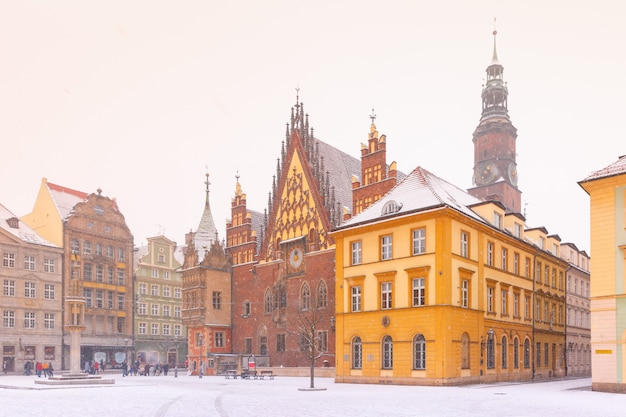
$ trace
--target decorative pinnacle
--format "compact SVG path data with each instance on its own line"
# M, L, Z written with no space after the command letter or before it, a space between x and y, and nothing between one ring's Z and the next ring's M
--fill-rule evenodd
M235 178L236 176L236 180L238 183L240 176L238 170L236 172Z
M494 45L493 50L492 63L498 63L498 60L496 46L496 37L497 33L496 26L496 17L494 17L494 29L492 33L494 38Z
M374 106L372 109L372 112L370 116L369 116L371 120L372 124L374 124L376 117L377 117L375 113Z

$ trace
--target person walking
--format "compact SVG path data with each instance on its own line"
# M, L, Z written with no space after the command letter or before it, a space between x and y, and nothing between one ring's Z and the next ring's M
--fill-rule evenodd
M201 362L199 369L199 377L201 380L204 372L204 362Z
M5 360L3 361L2 370L5 375L6 375L8 371L8 364L7 360Z
M36 364L36 373L37 377L41 378L41 375L43 367L41 362L39 361L37 361Z

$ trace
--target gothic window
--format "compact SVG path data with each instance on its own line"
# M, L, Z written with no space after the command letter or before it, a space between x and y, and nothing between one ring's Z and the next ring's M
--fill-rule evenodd
M302 285L301 290L300 298L301 304L301 310L305 310L305 311L310 309L310 290L309 286L306 282Z
M318 298L317 307L319 308L323 308L327 307L327 287L324 281L323 280L319 282L318 291Z
M265 290L264 305L264 313L269 315L272 311L272 294L269 288Z
M362 342L360 337L356 336L352 342L352 369L362 369Z

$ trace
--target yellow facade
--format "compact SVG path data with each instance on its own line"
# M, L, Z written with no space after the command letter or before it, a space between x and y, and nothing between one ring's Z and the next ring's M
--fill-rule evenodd
M591 321L592 369L592 388L599 391L626 392L626 301L624 297L626 285L626 159L623 157L614 164L592 175L580 184L590 197L591 239L591 250L594 260L590 270L591 274L590 299Z
M338 229L333 233L337 249L336 312L337 382L347 382L448 385L488 381L528 380L532 378L564 375L564 282L562 278L567 264L552 254L512 234L508 229L524 221L505 215L503 207L494 203L485 203L474 208L487 222L478 221L449 207L445 207ZM423 230L423 252L414 254L414 233ZM382 260L384 241L390 235L392 244L391 259ZM548 316L535 317L537 299L541 299L541 309L547 301ZM549 271L546 285L543 268L540 276L535 275L539 258ZM360 248L361 259L354 260L354 247ZM495 228L491 221L494 216L503 221ZM360 306L354 306L354 297L360 298ZM389 353L389 336L393 345ZM557 279L552 282L552 270Z

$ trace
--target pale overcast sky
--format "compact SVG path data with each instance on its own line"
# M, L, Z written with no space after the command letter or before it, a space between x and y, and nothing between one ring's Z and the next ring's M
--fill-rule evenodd
M51 182L89 193L101 187L104 195L116 198L138 245L146 244L146 237L162 234L182 244L185 232L197 228L203 208L206 166L211 176L211 207L222 239L238 172L250 209L264 211L297 87L318 138L358 158L369 129L371 107L375 107L377 129L387 136L388 162L395 160L406 174L419 165L463 189L472 187L473 150L472 135L481 114L481 86L492 55L494 16L497 20L498 54L509 89L509 114L518 131L517 145L519 182L529 227L542 227L589 252L589 198L576 183L626 153L624 113L626 109L626 1L449 1L292 0L238 1L0 1L0 136L2 143L0 170L0 202L20 217L31 211L43 176Z

